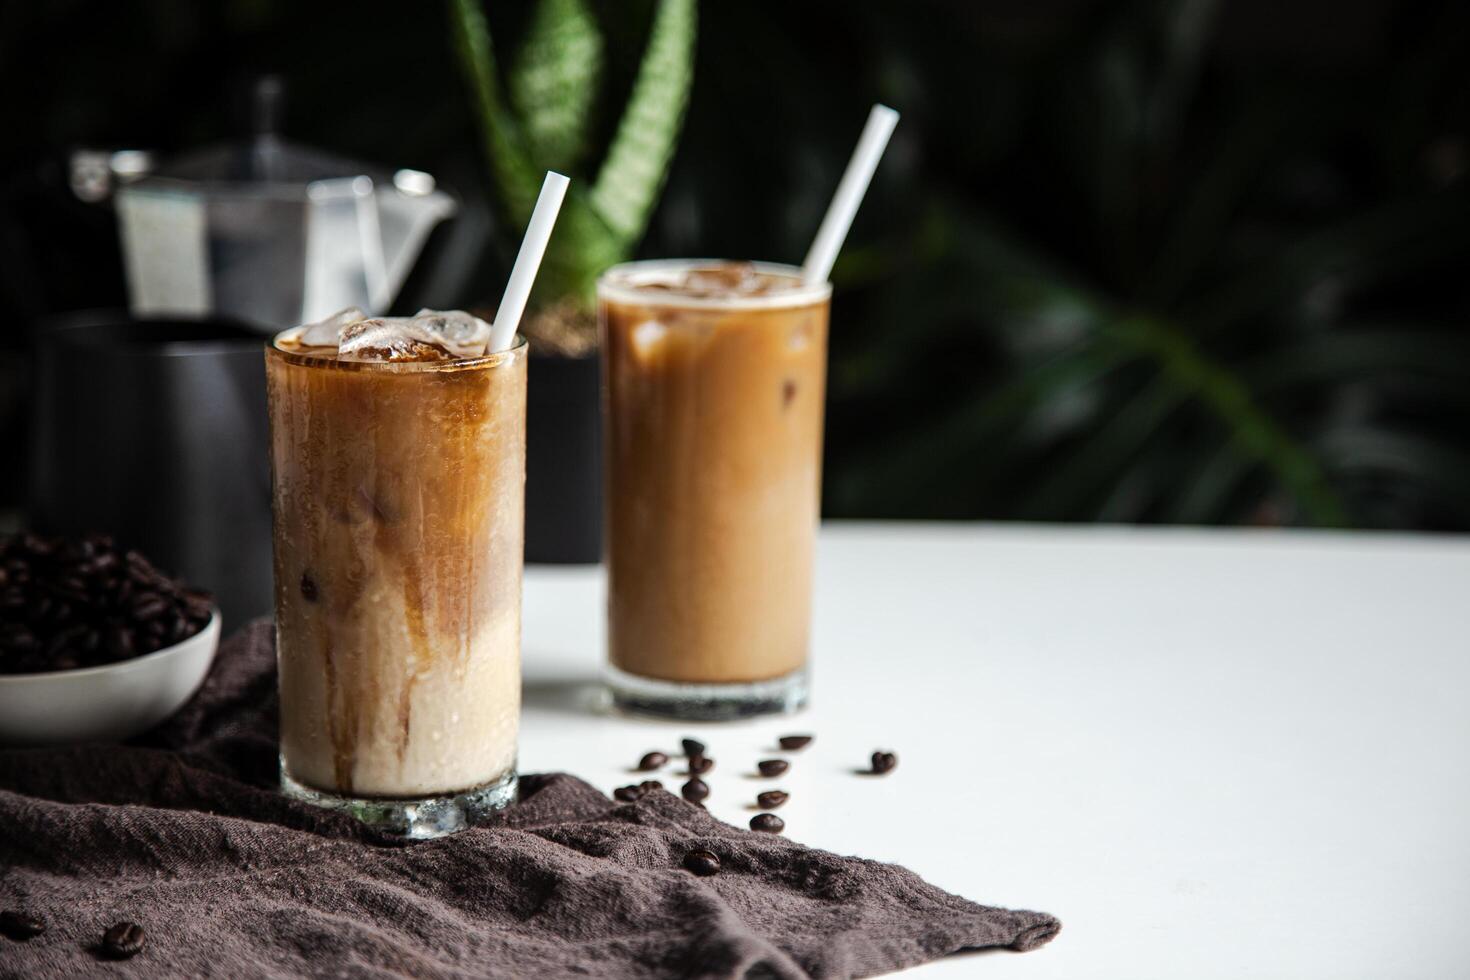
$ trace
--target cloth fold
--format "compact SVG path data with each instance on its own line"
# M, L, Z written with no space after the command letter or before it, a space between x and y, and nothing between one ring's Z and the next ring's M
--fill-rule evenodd
M984 907L937 889L903 868L812 849L780 837L737 829L663 790L621 805L569 774L522 776L522 800L489 825L438 840L410 844L377 834L347 816L312 807L276 793L276 709L271 624L257 621L227 640L202 691L172 720L130 745L0 751L0 910L17 909L45 919L48 931L23 943L0 937L0 977L70 977L100 974L147 977L529 977L829 978L872 976L963 950L996 947L1027 950L1048 942L1061 926L1050 914ZM143 925L148 945L134 960L103 964L97 945L104 929L122 919ZM681 869L682 856L698 847L718 854L721 873L701 878Z

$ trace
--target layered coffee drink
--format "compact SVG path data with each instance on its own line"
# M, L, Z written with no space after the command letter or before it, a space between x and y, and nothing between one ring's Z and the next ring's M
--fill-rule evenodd
M819 510L829 286L803 283L796 268L764 264L663 260L615 266L598 283L605 379L610 683L616 703L628 709L691 718L719 718L793 709L805 701L815 535Z
M280 695L283 786L296 795L348 810L390 831L425 837L460 829L481 811L503 805L514 796L520 685L519 659L527 357L524 340L505 352L485 353L489 327L467 314L424 312L410 319L374 319L350 310L330 321L285 332L267 350L273 484L275 598Z

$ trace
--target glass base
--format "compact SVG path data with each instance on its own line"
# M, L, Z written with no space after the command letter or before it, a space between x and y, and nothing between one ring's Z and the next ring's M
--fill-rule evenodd
M517 796L518 778L514 767L494 782L455 794L412 799L343 797L312 788L298 782L290 776L282 758L280 772L281 789L286 795L324 808L344 812L379 831L412 839L432 839L463 831L489 815L514 803Z
M805 666L785 676L770 680L746 683L693 684L654 679L629 674L608 664L606 668L606 681L614 707L626 712L693 721L725 721L775 714L789 714L806 706L809 693L807 670Z

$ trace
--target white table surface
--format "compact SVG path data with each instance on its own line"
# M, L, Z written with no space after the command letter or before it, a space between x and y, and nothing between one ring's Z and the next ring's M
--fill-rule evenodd
M597 568L530 567L525 584L523 771L569 770L606 789L643 778L627 771L647 749L676 752L681 735L704 739L715 759L710 810L743 826L755 793L774 784L748 774L781 733L813 732L818 738L777 782L793 794L783 811L789 837L832 851L901 863L939 886L983 903L1047 910L1064 921L1061 935L1039 951L957 956L912 972L923 977L1169 978L1453 978L1470 974L1470 538L1322 533L969 525L830 524L822 529L817 586L813 707L793 718L710 726L635 720L598 711L596 680L603 656L603 577ZM882 780L852 774L880 746L899 753L899 769Z

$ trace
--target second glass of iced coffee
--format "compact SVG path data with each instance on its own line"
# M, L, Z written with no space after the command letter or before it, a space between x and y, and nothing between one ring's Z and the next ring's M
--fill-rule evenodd
M794 710L806 702L815 534L818 520L830 286L803 282L801 269L784 265L690 260L627 263L610 269L597 284L604 359L609 595L609 683L615 704L626 710L700 720L715 720Z

